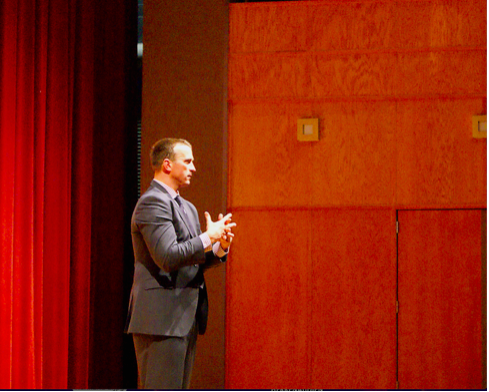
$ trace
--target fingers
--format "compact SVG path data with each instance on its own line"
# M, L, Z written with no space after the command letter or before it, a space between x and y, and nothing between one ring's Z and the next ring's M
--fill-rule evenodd
M227 223L231 221L232 213L228 213L227 215L222 217L222 214L220 214L221 218L219 218L219 221L223 221Z
M222 236L222 238L226 240L230 238L234 237L235 234L230 231L228 232L224 232Z
M223 235L220 240L222 249L223 249L227 250L231 244L233 240L234 234L230 232L228 233L223 234Z
M235 222L231 222L231 223L226 224L224 228L226 232L231 232L231 229L237 225Z
M229 213L226 215L224 217L222 213L220 213L217 220L220 221L224 221L225 224L227 224L231 222L232 213ZM212 221L211 218L210 214L206 211L205 213L204 211L205 219L208 221Z
M232 228L236 227L236 223L231 221L232 213L229 213L224 216L220 213L216 222L213 222L209 213L206 210L204 213L208 229L212 227L219 231L221 236L231 232Z
M232 228L236 226L236 223L231 221L232 213L228 213L226 216L223 216L221 212L218 217L218 221L224 225L224 228L225 232L230 232Z
M204 213L205 218L207 223L209 223L209 221L212 222L210 214L206 211Z
M218 221L230 222L232 215L232 213L228 213L225 217L221 212L218 216ZM212 223L211 215L206 211L205 210L204 214L206 221L211 221Z

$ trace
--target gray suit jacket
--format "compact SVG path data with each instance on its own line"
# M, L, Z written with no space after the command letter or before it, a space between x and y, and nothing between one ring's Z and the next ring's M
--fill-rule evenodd
M212 252L205 252L201 240L198 236L201 232L197 211L193 204L182 199L186 211L189 218L187 223L177 203L160 184L154 181L138 201L132 217L131 228L135 260L135 269L125 332L155 335L176 336L184 336L188 334L196 316L196 312L205 313L203 317L198 318L200 334L205 331L207 319L207 301L203 270L226 260L217 258ZM193 226L193 231L197 236L192 236L189 226ZM203 304L202 296L206 296Z

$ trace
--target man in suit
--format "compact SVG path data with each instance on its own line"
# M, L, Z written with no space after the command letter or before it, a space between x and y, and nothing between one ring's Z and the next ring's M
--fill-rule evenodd
M217 221L213 222L208 212L205 212L206 232L201 232L197 211L194 205L180 197L179 190L189 184L195 169L191 145L184 139L162 139L153 145L150 156L154 172L154 178L149 188L140 198L133 213L131 227L135 261L135 269L126 328L126 332L132 333L137 358L140 389L188 389L194 360L197 335L205 332L207 321L207 295L203 271L225 261L233 237L232 228L236 225L231 220L231 213L224 216L220 214Z

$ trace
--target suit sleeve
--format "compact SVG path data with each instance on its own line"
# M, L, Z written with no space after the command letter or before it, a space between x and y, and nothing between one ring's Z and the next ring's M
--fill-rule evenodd
M154 196L149 196L141 200L135 212L135 223L144 240L153 259L158 266L165 272L171 272L186 266L205 263L206 259L201 239L197 237L184 241L179 242L175 226L173 220L173 213L171 204L164 200Z
M220 258L215 255L213 251L208 251L210 252L206 252L206 260L204 266L204 270L217 266L227 261L227 254L224 256Z

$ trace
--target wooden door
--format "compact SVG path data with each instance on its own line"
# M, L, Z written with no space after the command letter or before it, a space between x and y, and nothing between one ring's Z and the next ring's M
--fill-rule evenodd
M311 388L324 389L396 389L396 265L395 210L346 210L334 209L316 211L313 215L312 227L316 228L312 243L312 276L311 349Z
M233 252L227 262L226 291L227 298L226 313L226 389L310 389L309 374L309 329L311 295L310 260L309 254L311 230L309 211L250 210L233 212L233 218L239 223L235 231L237 240L233 243Z
M233 216L238 223L233 250L227 263L227 282L226 389L310 389L394 389L396 380L396 263L395 210L356 210L326 209L286 211L280 210L252 209L233 212Z
M400 389L481 389L485 383L483 373L483 348L482 307L484 302L482 296L484 285L482 275L483 254L482 249L482 210L431 210L427 211L399 211L398 260L398 296L399 304L398 327L398 377Z

